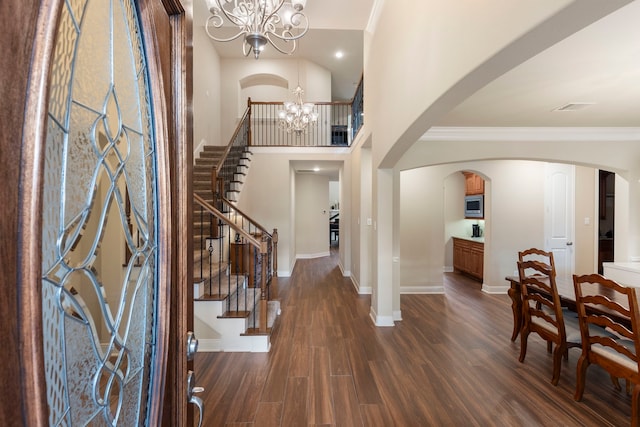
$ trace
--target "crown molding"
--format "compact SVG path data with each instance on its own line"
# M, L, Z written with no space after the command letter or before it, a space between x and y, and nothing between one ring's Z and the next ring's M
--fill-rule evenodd
M640 141L640 127L432 127L418 140L422 141Z

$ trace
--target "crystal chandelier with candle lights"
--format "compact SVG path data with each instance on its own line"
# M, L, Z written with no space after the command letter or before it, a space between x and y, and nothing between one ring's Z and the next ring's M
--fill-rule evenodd
M309 26L307 18L303 11L307 0L205 0L211 14L206 21L205 30L208 36L214 40L222 42L230 42L244 35L243 53L246 57L253 51L255 59L259 58L260 53L268 43L283 54L291 54L296 50L297 44L296 40L305 35ZM234 27L234 35L227 37L212 34L219 31L227 23Z
M298 136L303 133L306 133L309 126L317 123L318 113L314 111L314 103L305 103L302 98L304 91L299 84L293 92L295 100L295 102L284 102L284 110L279 111L279 126L288 133L295 132Z

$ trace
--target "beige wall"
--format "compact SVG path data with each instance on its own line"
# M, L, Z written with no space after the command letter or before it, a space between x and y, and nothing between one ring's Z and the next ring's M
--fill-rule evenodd
M463 219L462 205L461 201L464 196L464 180L460 171L471 170L481 174L487 179L485 197L485 269L484 288L489 289L507 286L504 277L513 273L518 250L530 247L544 247L544 187L545 173L544 163L532 161L500 160L449 164L414 169L401 172L400 230L401 292L429 292L443 285L442 268L451 265L451 235L469 232L470 222ZM576 266L582 271L594 271L594 236L593 226L584 226L584 218L588 216L593 225L593 211L596 191L593 168L579 167L576 173L576 248Z
M575 169L575 237L574 241L575 253L575 274L589 274L597 271L597 247L598 219L597 205L599 188L597 186L598 170L593 168L578 166Z
M328 153L324 150L310 152L302 148L286 149L281 150L277 149L253 147L251 165L241 192L238 207L247 213L258 222L269 229L278 228L279 237L278 252L278 265L279 275L286 276L290 274L294 266L296 257L300 254L305 255L307 249L299 247L296 230L296 223L299 213L296 208L300 196L296 190L299 174L295 174L291 165L291 161L333 161L342 165L345 172L341 175L341 216L351 219L351 162L349 154L344 149L342 153ZM349 242L341 242L340 263L345 266L349 266L351 257ZM328 210L328 179L327 177L325 194L318 196ZM348 223L341 226L343 235L350 239L351 228ZM328 222L324 238L328 249ZM343 245L347 251L343 253Z
M329 176L303 173L297 173L296 177L295 194L295 241L298 258L312 258L329 255Z
M225 145L228 141L221 141L221 97L220 82L221 68L220 59L202 27L195 27L193 33L193 79L194 83L193 100L193 139L194 155L196 159L203 145Z
M221 70L221 102L224 107L221 112L222 134L222 139L228 142L234 131L237 123L247 107L247 98L251 97L253 101L284 101L293 100L292 92L299 82L305 93L303 99L310 102L331 101L331 75L329 71L312 62L303 60L281 59L273 60L261 59L257 61L244 59L223 59ZM277 76L285 79L288 83L288 88L276 87L269 85L250 86L244 89L241 88L240 81L250 76L262 75L260 74ZM280 99L273 99L276 95Z

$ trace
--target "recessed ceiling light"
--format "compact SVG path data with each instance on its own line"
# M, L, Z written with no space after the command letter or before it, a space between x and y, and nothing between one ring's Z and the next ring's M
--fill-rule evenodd
M335 57L339 59L341 59L344 55L345 54L341 51L337 51L335 54Z

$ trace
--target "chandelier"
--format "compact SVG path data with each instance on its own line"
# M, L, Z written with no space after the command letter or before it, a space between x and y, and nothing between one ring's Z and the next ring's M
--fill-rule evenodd
M217 42L230 42L244 35L243 53L246 57L253 51L256 60L260 54L268 42L277 50L284 54L292 54L297 47L296 40L305 35L308 29L308 20L303 10L307 0L205 0L211 14L206 21L205 30L208 36ZM217 37L211 32L220 30L226 19L232 25L237 27L237 33L230 37ZM293 29L297 29L294 35Z
M314 103L304 103L302 97L304 91L299 84L293 92L295 98L295 102L284 102L284 110L279 111L278 115L280 120L279 123L280 128L287 131L287 133L295 132L298 136L302 133L306 133L308 126L317 123L318 113L314 111Z

